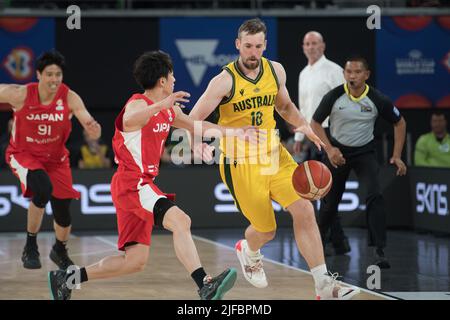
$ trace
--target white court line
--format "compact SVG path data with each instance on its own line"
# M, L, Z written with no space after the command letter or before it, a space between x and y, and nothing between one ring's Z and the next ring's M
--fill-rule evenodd
M92 237L101 242L110 246L115 249L100 250L90 252L76 253L70 255L72 256L85 256L90 255L101 254L113 251L117 251L117 243L109 240L101 236ZM214 241L198 236L193 235L192 237L197 240L201 241L223 248L230 250L234 252L235 251L234 247L228 246L218 242ZM271 259L265 258L265 260L277 265L290 269L301 272L306 274L311 275L311 272L296 267L281 263L277 261ZM381 294L359 287L358 288L363 292L389 300L398 300L391 297ZM20 258L15 260L1 261L0 265L15 262L13 263L21 262ZM343 282L341 283L351 286L358 287L347 283ZM47 256L42 259L50 260L51 259ZM75 238L74 236L70 237ZM75 237L80 238L82 237Z
M88 252L78 253L70 254L70 257L83 256L93 255L98 254L106 253L114 250L112 249L106 249L108 250L103 250ZM0 264L15 263L19 262L22 263L22 260L20 259L15 259L17 260L13 260L1 261ZM41 257L42 260L50 260L50 258L46 256L45 257Z
M287 265L271 259L264 257L264 260L268 261L277 265L301 272L312 276L311 272L293 266ZM399 300L394 298L381 294L350 284L340 281L342 283L349 286L358 288L365 293L384 298L384 299L389 300ZM220 247L231 250L234 252L235 248L208 239L198 236L193 235L193 238L202 241L219 246Z
M82 252L71 254L70 255L71 257L84 256L100 254L106 253L111 251L115 251L112 249L108 249L106 250L102 250L87 252ZM112 246L117 250L116 244L108 240L104 239L100 237L93 237L96 239L104 243ZM22 263L21 259L17 259L13 260L1 261L0 264L16 263L18 262ZM49 256L44 256L46 257L41 257L41 259L46 260L50 260ZM77 237L71 235L71 238L80 238L82 237Z
M105 238L100 236L97 236L93 238L95 239L109 245L113 247L117 250L118 250L117 247L117 243L111 241L106 239Z

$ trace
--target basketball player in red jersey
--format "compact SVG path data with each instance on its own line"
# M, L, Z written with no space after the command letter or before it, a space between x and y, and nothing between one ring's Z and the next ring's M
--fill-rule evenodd
M118 249L124 251L123 255L109 256L94 264L80 269L52 271L48 273L50 290L53 299L70 299L73 286L89 280L116 277L137 272L143 270L148 260L152 229L154 225L160 226L172 232L176 256L190 274L199 289L198 293L201 299L210 300L221 299L226 292L231 289L236 279L236 270L232 268L226 270L215 278L208 276L202 266L190 232L191 219L153 183L158 174L161 155L171 126L182 128L193 131L195 122L182 112L178 104L188 102L189 93L181 91L173 93L175 79L173 75L173 68L170 56L160 50L144 53L136 62L134 68L134 76L139 85L146 91L142 94L134 94L128 101L116 120L113 147L118 168L112 180L111 187L112 198L117 211L118 231ZM201 122L203 136L216 137L224 134L251 140L255 138L255 130L246 130L221 127L208 122Z
M73 264L67 253L66 244L69 238L71 229L71 218L69 208L71 199L77 199L81 196L72 186L72 177L69 161L69 153L65 145L71 131L71 118L73 114L91 137L99 138L101 134L101 127L90 115L80 97L62 82L65 63L64 57L58 52L54 50L42 54L36 61L38 83L30 83L26 85L0 84L0 102L10 104L13 110L14 122L9 145L6 151L6 160L15 175L19 178L24 197L32 197L28 208L27 231L27 239L22 256L23 266L28 269L40 269L41 265L36 238L40 228L46 204L50 201L53 213L56 241L50 253L50 258L60 269L64 269Z

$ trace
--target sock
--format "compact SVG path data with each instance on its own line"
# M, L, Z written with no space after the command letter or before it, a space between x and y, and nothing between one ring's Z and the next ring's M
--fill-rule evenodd
M245 249L245 252L248 256L253 257L260 255L260 249L259 249L256 251L251 250L248 244L248 243L247 241L247 245Z
M207 274L206 273L203 268L204 267L201 267L192 272L191 276L196 283L200 290L202 288L204 284L203 285L203 280Z
M37 247L37 243L36 238L37 240L37 233L33 233L27 232L27 236L26 245L28 247Z
M253 251L248 247L246 250L246 254L251 257L255 257L259 255L260 255L260 250L258 249L257 251Z
M322 265L317 266L310 270L314 279L315 285L316 287L320 288L323 281L328 275L326 264L322 264Z
M80 275L81 277L80 276L81 283L88 281L88 277L85 267L82 267L80 270Z
M66 251L66 245L67 241L59 241L58 239L54 239L56 240L54 245L53 248L55 251L60 252Z

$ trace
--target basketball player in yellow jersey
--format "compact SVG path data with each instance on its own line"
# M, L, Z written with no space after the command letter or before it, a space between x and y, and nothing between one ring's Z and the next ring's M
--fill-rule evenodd
M275 128L274 109L288 122L295 126L297 131L304 133L320 149L324 144L313 132L310 126L291 100L285 85L286 81L286 74L282 64L264 59L262 55L266 47L266 25L259 19L252 19L245 22L240 26L235 44L239 54L238 60L227 65L222 72L211 80L207 88L189 115L195 120L203 120L218 106L220 115L219 124L234 127L249 125L268 130L266 139L271 147L265 151L257 150L258 160L264 153L269 154L272 162L277 162L276 169L268 173L263 170L268 164L252 161L241 161L238 148L228 148L228 142L221 143L222 152L220 167L221 176L233 196L236 206L251 223L245 232L245 239L237 241L236 250L245 278L253 285L260 288L265 288L268 284L263 268L261 249L263 245L274 238L276 231L276 223L271 200L275 200L292 214L295 237L298 248L310 267L314 280L317 299L349 299L360 291L356 288L344 287L336 281L336 276L330 276L325 264L322 243L311 202L300 198L292 187L291 176L297 165L289 154L280 144L276 143L277 136L270 130ZM201 150L195 148L197 155L200 151L206 161L212 159L211 146L203 144ZM248 153L244 158L249 159Z

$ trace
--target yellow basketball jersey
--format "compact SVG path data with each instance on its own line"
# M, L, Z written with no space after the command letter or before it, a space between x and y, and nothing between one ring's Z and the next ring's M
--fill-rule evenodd
M258 156L270 153L274 148L278 148L279 142L279 136L275 134L276 122L274 118L275 103L278 91L278 80L274 69L269 59L261 58L260 71L258 75L254 80L247 77L239 68L237 61L231 62L223 68L231 75L233 82L230 96L223 99L219 106L219 125L227 127L242 127L251 125L261 129L265 129L267 133L267 141L258 145L250 145L236 138L232 139L221 139L221 149L228 158L247 158L254 155Z

